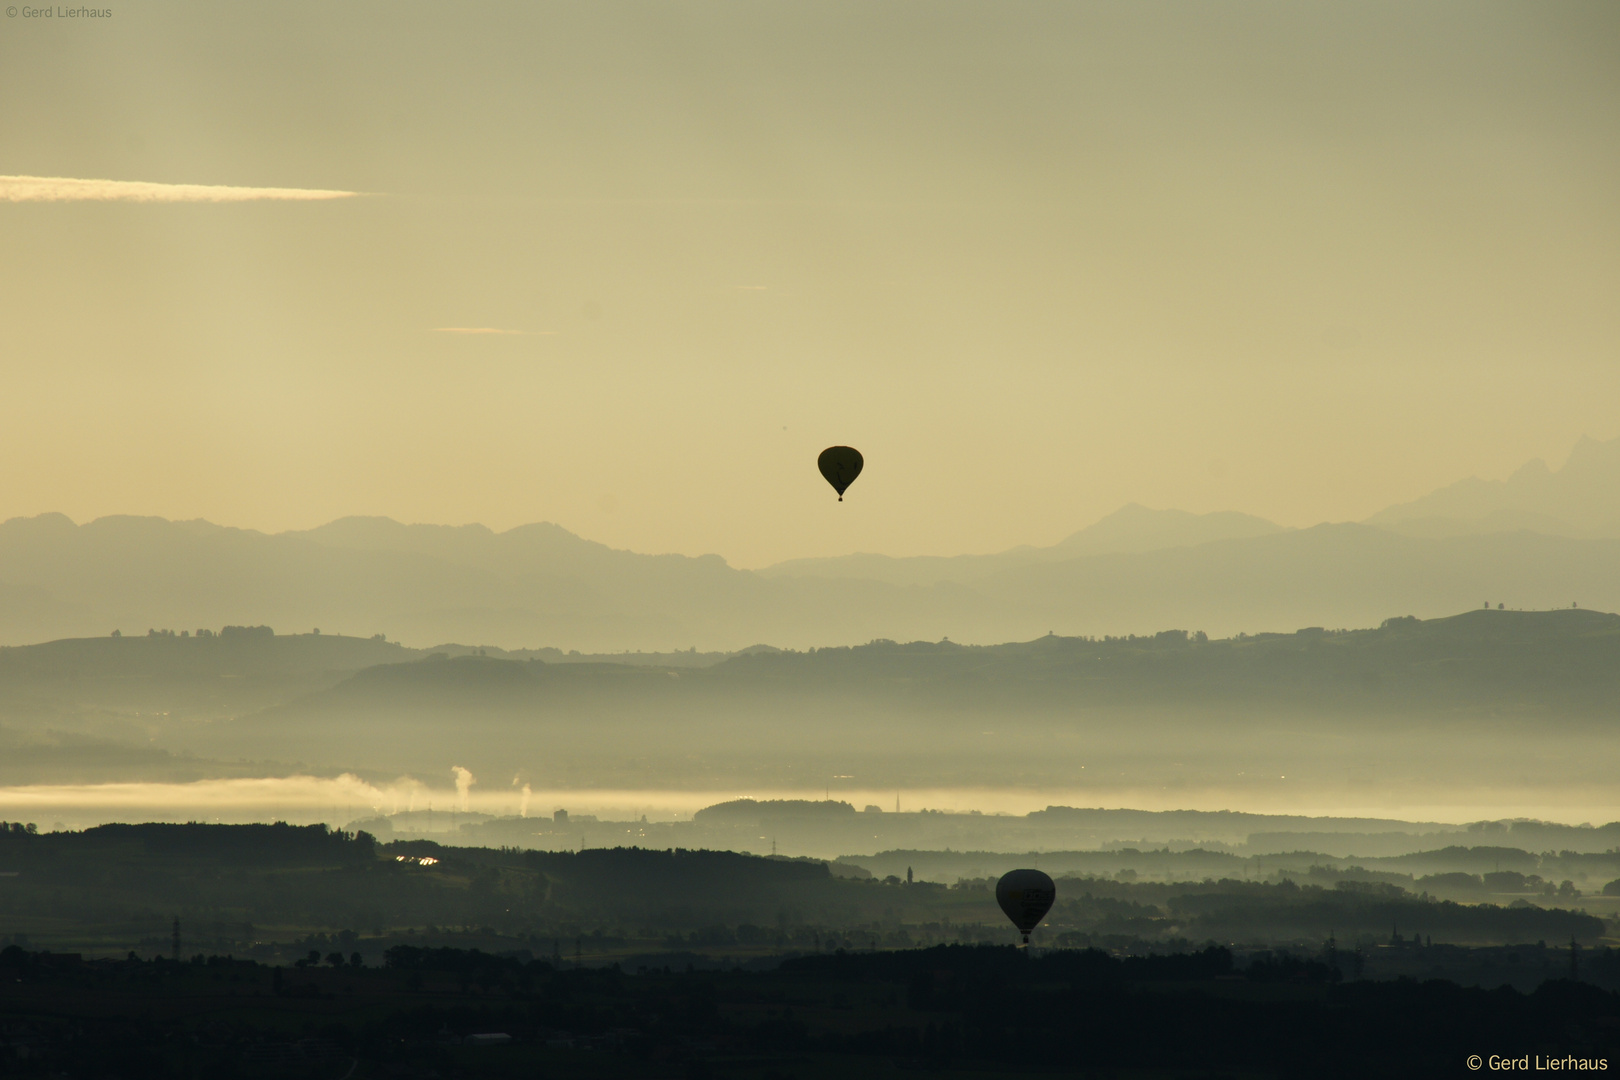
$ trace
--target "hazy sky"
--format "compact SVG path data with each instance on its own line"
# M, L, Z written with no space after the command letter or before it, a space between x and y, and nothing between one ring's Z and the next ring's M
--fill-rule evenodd
M950 554L1053 541L1129 500L1199 511L1237 508L1293 525L1358 518L1469 474L1501 478L1532 455L1559 463L1579 434L1620 435L1620 4L1594 3L890 3L182 3L100 0L111 19L0 18L0 175L365 194L325 199L97 185L0 186L0 515L152 513L281 531L356 513L495 527L548 519L591 538L644 551L718 552L740 566L850 550ZM841 441L864 450L869 468L841 506L814 470L816 452Z

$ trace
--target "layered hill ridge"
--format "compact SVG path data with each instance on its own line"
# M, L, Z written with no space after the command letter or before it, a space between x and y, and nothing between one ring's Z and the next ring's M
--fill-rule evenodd
M215 776L289 775L300 770L359 771L394 794L364 797L372 806L400 798L400 776L443 784L453 765L515 801L523 783L536 789L697 790L733 797L774 792L862 793L861 806L900 790L1042 789L1071 806L1226 807L1255 811L1360 816L1475 820L1471 791L1506 792L1533 816L1612 821L1613 718L1620 705L1620 616L1581 609L1535 612L1478 609L1439 620L1392 619L1375 629L1208 638L1176 630L1109 640L1054 635L991 646L888 641L807 651L742 653L704 667L515 659L470 651L422 653L371 639L238 632L220 637L95 638L0 650L0 748L10 783L83 783L136 776L173 782Z
M1174 706L1178 710L1306 711L1372 715L1468 713L1604 720L1620 705L1620 615L1584 610L1517 612L1477 610L1441 619L1394 618L1375 629L1333 632L1315 628L1214 640L1177 630L1101 641L1052 635L1028 641L975 647L949 642L880 642L799 652L742 653L701 669L515 660L475 655L402 657L368 666L324 692L291 704L287 713L339 717L361 706L393 717L433 709L513 709L534 714L592 699L644 702L647 717L676 714L675 702L693 704L694 715L706 713L705 701L765 700L878 701L937 717L965 711L1065 713L1096 707ZM784 706L757 706L766 713Z

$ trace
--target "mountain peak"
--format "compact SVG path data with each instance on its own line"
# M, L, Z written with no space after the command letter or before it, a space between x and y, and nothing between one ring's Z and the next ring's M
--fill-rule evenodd
M1410 502L1391 506L1367 519L1366 523L1414 535L1460 535L1523 530L1573 537L1620 537L1620 438L1602 441L1583 435L1576 441L1562 469L1551 470L1541 458L1530 459L1503 482L1469 478L1441 488Z
M1620 437L1606 441L1597 440L1583 434L1575 443L1561 473L1575 476L1591 470L1601 471L1610 476L1620 473Z

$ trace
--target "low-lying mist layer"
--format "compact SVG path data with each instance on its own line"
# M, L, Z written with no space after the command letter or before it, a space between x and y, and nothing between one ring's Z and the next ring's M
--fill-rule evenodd
M568 807L668 819L729 798L836 798L859 806L1024 812L1050 804L1383 817L1451 822L1518 817L1600 822L1618 818L1611 779L1620 761L1609 727L1620 704L1620 617L1581 610L1536 613L1481 610L1442 620L1391 619L1377 629L1208 638L1179 631L1127 638L1046 638L998 646L890 642L798 652L759 649L708 664L560 662L459 647L417 653L385 641L240 629L216 636L78 639L0 650L0 728L7 814L83 824L111 815L326 820L428 808L520 817Z

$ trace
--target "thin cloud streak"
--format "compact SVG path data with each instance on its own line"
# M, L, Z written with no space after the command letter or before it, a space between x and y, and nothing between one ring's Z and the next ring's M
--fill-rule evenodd
M428 332L471 335L545 336L553 335L556 331L527 331L487 327L441 327L432 329Z
M315 189L175 184L120 180L0 175L0 201L17 202L105 201L174 203L179 202L213 203L255 201L317 201L355 197L363 193L348 191Z

